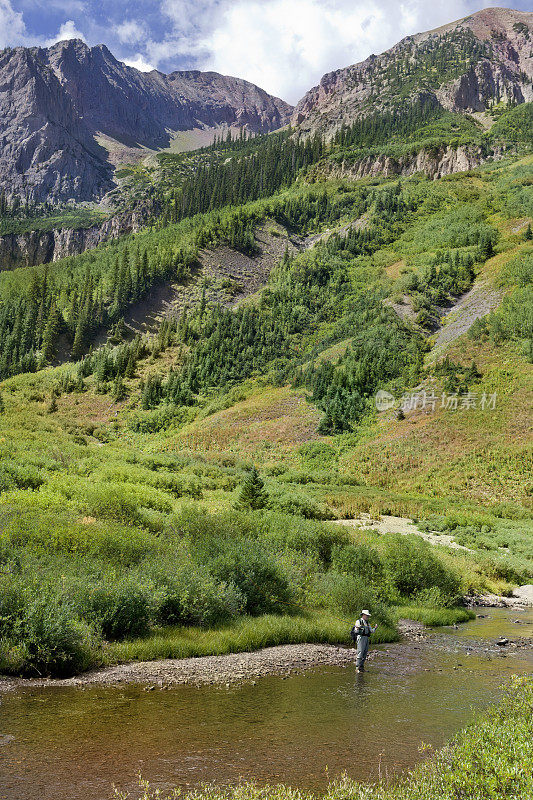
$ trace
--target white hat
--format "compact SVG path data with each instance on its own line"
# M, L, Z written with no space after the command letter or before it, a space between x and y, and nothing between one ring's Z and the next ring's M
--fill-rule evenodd
M365 609L363 611L362 609L361 615L364 615L371 616L371 614L369 610Z

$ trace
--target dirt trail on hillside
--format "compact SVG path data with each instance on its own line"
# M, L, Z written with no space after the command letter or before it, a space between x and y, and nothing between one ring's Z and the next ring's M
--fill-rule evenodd
M362 514L359 518L340 520L334 520L335 524L360 529L370 529L381 534L392 533L398 533L402 535L415 535L423 539L433 545L439 545L448 547L454 549L473 552L467 548L455 542L452 536L436 532L428 532L420 531L412 519L398 517L387 515L382 515L379 520L372 519L370 515Z

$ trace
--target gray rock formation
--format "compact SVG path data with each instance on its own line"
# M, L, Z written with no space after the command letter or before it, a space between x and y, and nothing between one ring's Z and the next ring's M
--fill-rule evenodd
M422 173L431 178L435 179L454 173L467 171L480 165L487 157L482 148L475 146L444 147L427 149L423 148L417 153L394 158L386 155L369 156L353 161L344 161L337 165L331 162L318 168L323 173L326 169L328 177L358 179L380 175L385 177L406 176Z
M112 186L112 173L106 158L106 153L95 141L91 133L78 115L68 94L64 92L56 75L48 68L38 62L33 52L22 48L0 51L0 185L9 197L24 196L39 200L55 198L65 201L72 198L85 200L101 196Z
M18 234L7 234L0 237L0 271L51 262L67 256L75 255L96 247L107 240L116 239L123 235L138 232L143 226L149 214L148 210L143 209L116 215L100 224L85 228L65 228L47 231L34 230Z
M186 71L176 72L166 75L156 70L149 73L143 73L118 61L103 44L90 48L79 40L67 40L48 49L35 51L36 58L51 69L70 98L79 116L93 133L102 133L125 144L158 148L167 146L170 141L169 131L187 130L196 127L211 127L222 124L245 125L255 132L266 132L280 127L287 121L292 108L283 101L273 97L249 82L212 72Z
M483 112L495 102L520 103L533 100L533 13L500 8L490 8L435 30L408 37L380 56L372 55L363 62L324 75L319 85L311 89L298 103L291 120L304 134L319 131L330 136L344 123L349 124L358 118L386 109L397 109L399 98L403 104L421 96L453 112Z
M248 82L210 72L143 73L116 60L105 46L89 47L79 40L68 40L47 48L17 48L0 51L0 184L9 198L18 195L38 201L97 200L113 187L113 170L106 150L97 143L95 135L102 134L127 147L165 148L171 141L171 132L222 125L243 125L253 132L266 132L280 127L288 121L292 107Z

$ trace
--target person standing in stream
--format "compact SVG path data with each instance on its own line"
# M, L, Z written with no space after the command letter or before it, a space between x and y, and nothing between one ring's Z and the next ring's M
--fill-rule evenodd
M357 647L356 666L356 670L359 674L364 671L364 665L367 657L370 637L377 629L377 623L373 628L369 622L371 614L368 609L363 609L360 617L352 628L352 637Z

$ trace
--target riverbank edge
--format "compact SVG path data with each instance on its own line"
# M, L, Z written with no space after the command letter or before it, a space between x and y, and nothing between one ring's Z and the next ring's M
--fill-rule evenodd
M227 686L256 680L268 676L280 676L284 678L321 666L335 666L346 667L356 662L356 651L353 646L341 643L307 642L295 642L230 652L222 654L211 654L180 658L166 658L146 660L135 660L103 666L68 678L22 678L10 676L0 676L0 693L10 691L43 687L68 687L113 686L131 684L143 685L147 689L162 689L177 685L214 685ZM376 644L388 644L405 641L419 641L426 638L431 629L422 620L410 619L397 619L398 635L383 638ZM462 612L462 621L467 621L465 609L456 609ZM475 617L474 612L469 612L469 620ZM370 652L370 660L378 651Z
M155 689L181 684L198 685L228 685L251 681L269 675L287 676L320 666L347 666L355 662L355 648L343 643L339 630L335 641L330 637L308 641L287 639L279 645L266 641L252 648L248 642L241 648L234 642L230 651L222 653L197 653L186 657L120 658L116 661L68 678L24 678L0 674L0 693L38 687L81 687L94 685L109 686L136 684ZM451 609L431 609L415 606L396 608L394 614L400 636L381 636L377 644L387 644L402 639L420 640L434 627L464 622L475 617L475 609L486 607L503 607L524 610L529 606L517 598L490 595L464 598L465 606ZM349 623L345 622L341 626L348 631Z

